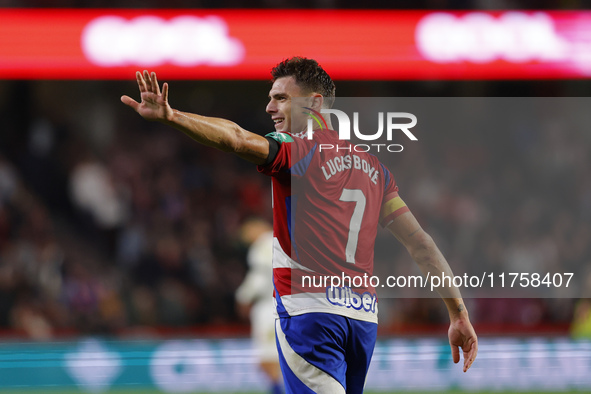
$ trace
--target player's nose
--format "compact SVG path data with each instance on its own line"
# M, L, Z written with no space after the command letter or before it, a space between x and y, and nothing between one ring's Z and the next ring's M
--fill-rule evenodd
M278 112L277 111L277 107L275 103L274 103L272 99L267 105L266 108L266 112L270 114Z

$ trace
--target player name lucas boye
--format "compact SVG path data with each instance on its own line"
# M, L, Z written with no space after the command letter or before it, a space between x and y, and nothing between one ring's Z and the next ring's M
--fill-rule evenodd
M334 175L345 170L348 170L352 168L356 170L361 170L366 173L374 184L377 184L377 179L379 172L365 160L354 154L349 155L339 156L330 159L321 166L321 169L327 181Z

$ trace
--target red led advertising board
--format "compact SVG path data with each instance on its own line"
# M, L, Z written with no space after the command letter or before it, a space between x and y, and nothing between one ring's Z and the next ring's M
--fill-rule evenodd
M284 58L299 55L317 59L334 79L509 79L588 78L591 74L591 12L563 11L506 11L484 12L329 10L126 10L4 9L0 14L0 79L127 79L138 69L153 69L167 79L267 79L271 67Z

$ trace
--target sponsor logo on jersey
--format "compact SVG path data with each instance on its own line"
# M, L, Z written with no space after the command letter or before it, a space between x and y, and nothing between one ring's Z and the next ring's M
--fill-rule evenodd
M346 286L342 287L335 287L331 286L326 288L326 295L327 299L331 304L348 308L352 308L356 310L362 310L367 312L376 313L377 295L373 293L373 295L366 291L361 294Z

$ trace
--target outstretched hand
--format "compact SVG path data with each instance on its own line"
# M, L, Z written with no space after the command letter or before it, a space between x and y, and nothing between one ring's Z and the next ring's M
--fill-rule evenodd
M477 356L478 348L478 342L476 334L469 320L459 319L451 322L448 332L449 342L451 347L452 355L454 363L458 363L460 360L460 348L462 349L464 361L463 371L466 372L471 366Z
M154 71L150 74L146 69L143 74L138 71L136 77L141 97L141 102L139 103L130 97L125 95L121 97L121 101L132 108L145 119L151 121L167 121L172 115L172 109L168 103L168 84L164 83L161 91Z

